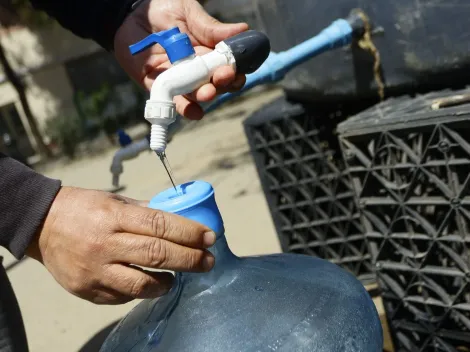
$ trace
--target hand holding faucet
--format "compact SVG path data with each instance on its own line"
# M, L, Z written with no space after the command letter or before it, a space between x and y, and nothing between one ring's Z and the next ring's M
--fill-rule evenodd
M197 55L202 55L213 50L216 44L225 39L247 30L248 26L244 23L234 24L222 24L209 15L196 0L145 0L127 18L116 34L114 42L115 56L122 67L132 78L143 85L149 91L156 77L171 66L164 49L156 45L143 53L133 57L129 51L129 46L154 33L176 26L183 32L188 34ZM174 100L178 113L189 119L198 120L203 117L204 112L199 103L213 100L216 95L240 90L245 82L245 75L241 74L237 75L231 66L218 68L214 74L211 82L201 87L191 94L176 96Z
M147 298L160 296L170 289L172 277L165 274L148 271L139 268L186 271L209 271L214 263L214 258L205 250L216 241L212 234L205 235L208 229L198 224L176 216L150 210L131 200L104 192L97 192L76 188L59 187L57 181L49 180L27 168L23 168L0 156L0 167L9 178L1 177L0 188L8 200L1 211L12 216L2 219L10 231L5 231L4 242L20 257L26 251L27 255L41 261L63 287L79 297L101 304L115 304L127 302L135 298ZM166 54L157 46L135 58L130 55L129 46L154 32L176 26L189 33L197 54L210 51L216 43L247 29L245 24L228 25L219 23L204 12L203 8L194 0L145 0L127 17L114 35L114 51L118 61L129 75L148 89L157 75L169 66ZM195 101L214 99L215 94L233 90L244 85L244 75L236 77L234 68L224 66L214 73L212 81L192 94L175 98L177 109L189 118L202 118L202 110ZM123 7L120 1L107 2L95 1L91 11L87 3L75 1L74 6L83 10L87 18L73 17L73 22L67 24L76 29L78 22L89 30L88 20L101 19L102 13L93 13L112 3L112 9ZM63 9L63 2L44 1L49 9ZM92 27L104 32L110 29L98 22ZM115 20L115 12L110 13L109 8L103 14ZM12 181L26 178L35 182ZM110 33L100 33L95 36L102 38ZM59 16L62 22L67 22L67 18ZM20 190L23 197L15 197ZM60 11L50 11L57 16ZM14 190L10 198L8 190ZM33 228L36 222L39 228Z

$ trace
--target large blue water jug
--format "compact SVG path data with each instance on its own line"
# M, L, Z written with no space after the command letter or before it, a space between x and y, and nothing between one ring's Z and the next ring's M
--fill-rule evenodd
M232 253L225 238L223 222L216 203L212 186L205 182L197 181L178 186L178 193L172 188L161 193L152 199L149 207L178 214L204 224L216 232L217 240L211 251L217 260L212 272L202 274L188 273L177 273L174 285L170 292L161 298L145 300L137 305L113 330L101 348L101 352L148 352L152 351L179 352L255 352L259 351L306 352L382 352L383 342L382 329L376 308L367 292L357 279L336 265L320 259L304 255L282 254L241 258Z

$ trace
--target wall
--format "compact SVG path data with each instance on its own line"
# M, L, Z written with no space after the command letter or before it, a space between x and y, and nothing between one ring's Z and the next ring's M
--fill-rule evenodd
M47 119L62 114L70 114L75 113L75 107L73 101L73 89L63 63L68 60L90 55L102 49L94 42L79 38L57 25L52 25L42 29L34 31L28 28L16 28L0 33L0 41L6 52L10 63L14 69L22 75L27 86L27 97L34 115L38 121L41 131ZM10 103L15 103L34 148L35 142L17 96L16 92L3 74L3 69L0 65L0 106ZM47 130L45 134L47 143Z
M28 98L33 112L41 127L48 118L69 112L75 110L73 99L73 90L65 69L63 65L55 65L35 73L27 77L26 81L28 85Z
M38 70L46 65L51 65L95 52L101 49L97 44L89 40L85 40L77 37L70 32L57 25L51 25L39 30L32 30L28 28L16 28L9 31L5 31L1 33L0 40L7 52L12 66L16 69Z

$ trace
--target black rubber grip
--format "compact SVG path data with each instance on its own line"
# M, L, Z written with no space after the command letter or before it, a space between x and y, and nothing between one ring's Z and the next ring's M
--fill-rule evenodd
M227 39L224 41L230 48L235 58L236 62L237 73L248 74L255 72L264 62L269 55L271 49L270 42L267 36L259 31L249 30Z

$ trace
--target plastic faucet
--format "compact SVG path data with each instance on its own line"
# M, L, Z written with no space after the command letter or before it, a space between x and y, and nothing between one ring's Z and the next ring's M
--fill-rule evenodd
M227 39L217 44L214 50L202 56L196 56L194 49L187 34L182 32L176 27L165 31L151 34L140 42L130 46L131 55L135 55L157 44L161 45L167 53L172 66L157 77L152 86L150 96L146 103L145 112L145 119L152 124L150 142L150 148L158 153L164 153L167 144L168 126L176 120L176 107L173 101L174 96L191 93L203 85L209 82L216 69L223 66L232 66L237 73L248 74L255 72L268 57L270 50L269 39L262 33L250 30Z

